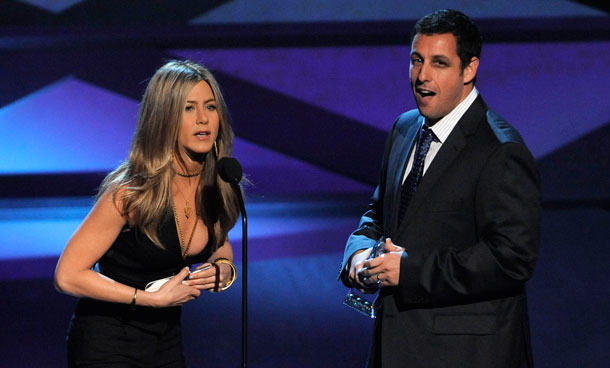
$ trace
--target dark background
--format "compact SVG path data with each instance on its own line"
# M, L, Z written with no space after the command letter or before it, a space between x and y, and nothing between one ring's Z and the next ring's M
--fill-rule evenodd
M0 2L0 257L0 365L10 367L65 367L65 331L76 299L57 293L51 284L54 267L61 250L90 207L95 190L104 175L126 157L136 120L138 104L147 80L167 58L189 58L210 67L219 80L229 106L236 135L235 154L254 185L247 187L249 224L249 365L263 367L362 366L367 354L372 323L341 305L346 290L335 280L345 240L356 225L375 184L385 137L398 113L415 107L408 83L409 33L416 19L435 9L429 5L400 1L211 1L5 0ZM586 1L438 1L434 5L462 10L476 20L485 38L477 87L489 105L519 129L539 164L543 186L544 209L541 252L537 269L528 287L534 354L537 367L602 367L610 358L608 351L610 183L610 103L610 23L608 6ZM238 367L240 359L240 283L225 293L203 297L184 307L185 352L191 366ZM241 234L239 225L230 233L240 267Z

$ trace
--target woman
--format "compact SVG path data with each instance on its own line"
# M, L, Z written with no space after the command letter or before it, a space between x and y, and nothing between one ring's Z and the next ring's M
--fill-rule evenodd
M239 212L237 198L230 185L218 178L215 165L219 158L231 155L233 138L225 104L217 82L206 68L188 61L170 61L156 72L149 83L141 103L137 127L127 161L107 176L102 185L95 205L69 241L59 260L55 274L55 285L59 291L80 297L70 327L68 338L68 358L70 366L97 364L103 366L183 367L180 321L181 305L197 298L202 290L219 291L229 287L238 276L232 262L233 254L227 235L236 222ZM148 282L174 275L156 291L144 291ZM189 271L190 264L203 263L195 274ZM97 262L99 272L92 269Z

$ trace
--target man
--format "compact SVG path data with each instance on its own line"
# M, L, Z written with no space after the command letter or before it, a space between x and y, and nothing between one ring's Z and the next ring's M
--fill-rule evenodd
M418 108L401 115L390 132L384 155L379 183L358 228L347 241L340 276L346 286L362 289L378 286L381 291L376 303L377 310L369 367L531 367L532 361L525 284L532 275L539 248L540 201L539 180L535 162L517 131L487 107L474 86L481 52L481 38L477 26L465 15L455 10L439 10L420 19L413 30L410 70L411 86ZM385 236L385 254L369 260L372 244Z

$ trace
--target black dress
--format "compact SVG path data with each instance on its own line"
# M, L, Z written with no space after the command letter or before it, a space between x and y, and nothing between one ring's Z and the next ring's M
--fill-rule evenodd
M69 367L185 367L182 351L181 327L180 323L181 307L155 308L105 302L82 297L78 302L70 324L67 343ZM164 249L157 246L143 233L136 228L124 227L110 248L98 262L99 272L118 282L143 290L148 282L176 274L184 267L197 263L205 262L210 256L210 247L205 247L200 254L183 259L173 214L169 213L160 226L159 237Z

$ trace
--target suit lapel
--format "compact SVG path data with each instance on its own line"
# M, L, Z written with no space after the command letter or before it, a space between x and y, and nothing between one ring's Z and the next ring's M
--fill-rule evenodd
M391 202L392 208L388 213L391 215L390 222L392 232L386 235L390 236L396 231L398 210L402 180L404 176L410 152L417 139L417 135L424 122L424 116L419 116L416 124L410 124L400 139L400 143L399 147L395 152L393 149L393 157L388 161L393 163L391 170L388 174L387 178L391 180L392 186L391 190L388 192L392 194Z
M400 224L398 224L397 234L405 229L417 212L419 208L431 194L436 183L443 175L454 160L456 159L467 143L467 137L474 132L481 119L485 117L485 111L486 107L480 95L479 95L457 124L441 147L422 179Z

